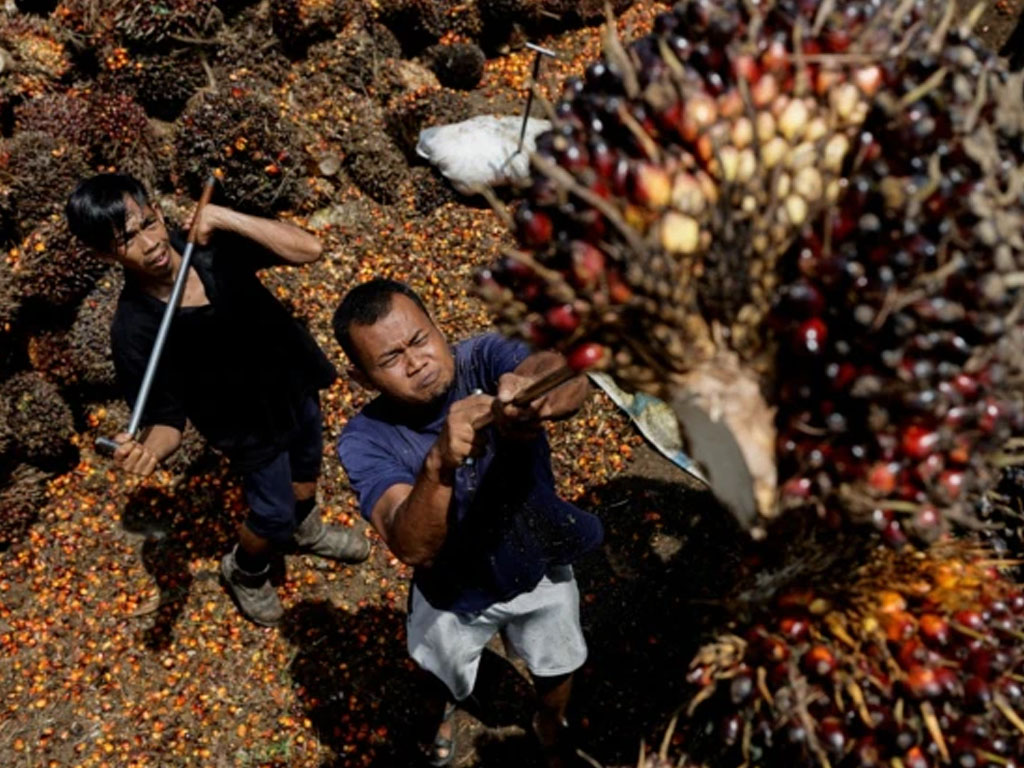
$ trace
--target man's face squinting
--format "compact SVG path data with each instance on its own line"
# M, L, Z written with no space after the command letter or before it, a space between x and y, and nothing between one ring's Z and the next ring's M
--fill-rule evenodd
M432 402L448 391L454 377L454 361L449 347L444 337L431 320L409 297L395 293L391 298L391 307L387 314L371 325L351 325L349 335L358 354L362 371L371 385L390 398L409 405L423 405Z
M129 197L125 199L126 208L125 219L125 241L114 244L111 256L125 268L143 279L154 281L166 281L173 278L174 270L173 256L167 231L162 217L149 206L141 208L135 200Z

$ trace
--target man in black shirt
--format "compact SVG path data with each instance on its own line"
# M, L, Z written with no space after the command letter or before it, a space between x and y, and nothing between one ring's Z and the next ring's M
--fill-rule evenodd
M337 373L310 335L261 284L255 271L273 264L303 265L319 258L322 247L316 237L290 224L246 215L214 204L198 211L196 246L182 294L144 411L140 435L118 434L114 462L127 471L146 476L179 446L187 418L213 446L225 453L241 476L250 514L239 528L239 543L222 559L221 573L243 613L258 624L275 625L283 615L282 605L268 578L270 556L275 548L293 545L304 551L349 562L365 561L370 549L368 540L351 529L326 526L316 506L315 495L322 455L322 426L318 392L333 382ZM120 387L133 405L180 262L186 239L181 231L168 231L160 212L151 207L144 187L131 176L102 174L81 182L69 198L66 211L70 229L79 240L125 269L125 281L112 326L112 351Z

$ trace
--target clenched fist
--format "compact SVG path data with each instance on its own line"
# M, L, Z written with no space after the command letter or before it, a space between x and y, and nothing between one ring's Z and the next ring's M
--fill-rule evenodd
M144 445L134 439L127 433L117 434L114 439L118 446L113 455L113 460L115 464L125 471L142 476L148 476L154 471L158 463L158 457Z

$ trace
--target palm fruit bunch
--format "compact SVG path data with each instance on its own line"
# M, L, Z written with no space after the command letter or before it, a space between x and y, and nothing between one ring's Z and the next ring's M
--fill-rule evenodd
M304 169L305 151L300 129L270 84L256 79L239 78L222 83L217 92L202 91L188 106L178 122L175 143L175 166L178 174L196 197L212 169L221 169L228 182L224 190L231 196L233 206L245 211L265 215L271 212L300 205L307 193Z
M86 151L89 164L94 168L132 174L151 189L166 175L166 151L154 132L144 109L126 93L112 93L102 90L78 92L73 90L65 93L48 95L23 103L14 113L18 131L35 131L49 134L61 141L81 147Z
M401 55L400 45L390 30L378 23L366 23L360 18L351 22L332 39L311 46L304 64L304 79L324 75L323 93L316 94L325 98L336 97L339 83L352 90L363 93L372 87L386 59L398 59Z
M406 53L416 53L436 42L448 31L446 22L449 8L460 3L449 0L380 0L375 4L374 18L393 32Z
M723 635L697 652L687 676L697 691L689 704L692 755L714 765L869 766L1018 766L1024 755L1024 644L1024 596L1018 586L1002 575L986 551L957 540L914 555L876 547L871 558L833 593L823 586L790 588L779 593L770 609L742 635Z
M79 304L69 328L57 327L35 329L28 339L26 349L28 360L32 368L56 383L72 401L103 399L117 395L116 376L110 350L109 333L123 281L122 270L108 270Z
M309 45L331 37L336 34L350 22L356 10L352 3L339 0L271 0L270 9L273 30L287 51L301 55Z
M471 90L478 85L483 76L486 58L482 50L474 43L454 43L452 44L438 44L430 47L424 53L424 57L442 85L459 90Z
M26 464L21 464L14 468L0 490L0 510L4 511L0 518L0 553L23 538L30 525L38 519L40 511L46 504L46 485L49 475L44 471Z
M9 251L11 274L20 302L45 316L54 308L71 307L92 290L100 276L108 270L109 266L72 236L62 215L54 215L39 225L16 246Z
M116 377L110 347L109 330L112 325L118 299L124 283L122 270L109 270L98 279L94 288L82 301L67 334L67 340L76 389L85 391L92 395L116 394Z
M972 518L975 501L997 481L991 455L1024 426L1020 389L1012 384L1022 373L1019 264L1024 264L1022 80L971 36L972 15L954 24L955 4L929 0L834 3L790 0L752 4L690 0L657 18L653 33L625 47L609 24L604 57L565 85L552 131L538 138L531 183L511 220L519 245L479 278L503 328L603 367L628 387L695 404L734 432L754 481L758 511L766 518L800 505L874 521L892 543L935 539L951 520Z
M0 117L6 117L8 110L23 99L52 91L71 68L70 60L56 27L50 20L21 14L0 13Z
M34 370L15 374L0 385L0 396L6 404L6 420L13 439L15 454L27 463L43 466L57 466L69 458L74 427L71 410L54 384Z
M194 51L184 48L156 55L136 54L121 46L115 46L107 50L101 61L102 73L99 81L104 90L128 94L143 107L148 115L166 121L172 121L179 115L189 98L201 87L207 83L207 77L201 61Z
M163 48L202 38L219 24L220 18L215 9L217 4L212 0L161 0L157 3L150 0L115 0L111 9L114 31L118 38L134 49L151 51L156 48Z
M78 180L89 173L89 166L85 150L72 142L41 131L20 131L9 139L0 139L0 219L5 236L0 240L6 242L28 234L32 228L54 214L62 213L68 195Z

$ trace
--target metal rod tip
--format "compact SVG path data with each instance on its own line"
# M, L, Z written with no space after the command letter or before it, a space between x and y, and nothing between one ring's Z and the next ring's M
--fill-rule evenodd
M527 48L543 55L553 58L557 58L558 56L556 52L552 50L527 41L525 44Z

